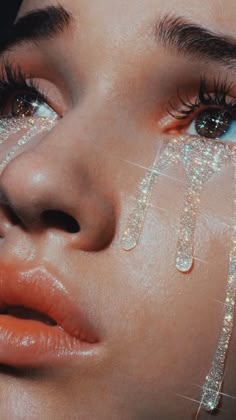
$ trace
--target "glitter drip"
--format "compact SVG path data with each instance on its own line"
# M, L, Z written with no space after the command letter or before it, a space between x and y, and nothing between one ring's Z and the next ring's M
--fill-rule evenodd
M181 218L180 224L179 235L177 245L176 268L182 272L188 272L192 268L193 262L193 246L194 236L196 221L196 216L200 199L200 192L198 188L193 188L190 182L185 196L185 200L184 209Z
M139 241L140 237L142 231L146 213L149 205L152 193L153 188L160 173L164 171L168 167L170 163L173 163L177 161L177 156L172 152L173 144L169 143L159 158L159 152L151 168L146 171L144 177L141 182L139 186L134 209L128 218L128 222L122 238L122 245L123 249L127 251L132 249L136 247Z
M226 292L226 296L224 308L223 325L217 349L211 367L204 384L201 401L201 407L208 411L216 409L220 401L226 357L229 346L233 328L235 303L236 297L236 149L235 145L231 145L197 137L180 137L169 142L163 152L159 156L155 163L146 173L139 187L135 208L129 217L127 226L122 240L124 250L130 250L136 246L142 231L145 216L151 197L153 187L158 176L173 163L181 162L185 169L187 181L184 206L180 221L180 227L177 245L176 268L182 272L186 272L191 269L193 262L193 248L196 220L199 207L202 189L215 173L217 173L231 161L233 166L234 174L234 226L232 236L232 244L229 261L229 271Z
M234 173L234 225L232 237L232 244L229 262L229 270L223 319L223 326L217 349L211 367L204 384L201 401L201 407L208 411L216 409L220 401L225 363L233 327L235 302L236 298L236 146L218 142L208 139L196 137L180 137L169 142L163 152L158 157L155 163L146 173L139 187L135 208L129 217L127 226L122 240L124 250L130 250L136 246L142 231L145 216L151 197L153 187L158 176L162 174L171 164L179 162L182 163L186 173L186 187L184 205L180 221L180 227L177 245L176 268L182 272L186 272L191 269L193 262L193 247L196 222L203 187L210 180L213 175L217 173L231 161L233 165Z
M191 269L193 262L193 248L196 219L198 209L200 201L200 194L205 183L226 164L231 154L231 149L229 145L224 144L207 139L203 139L190 136L192 137L179 137L170 141L165 148L162 153L159 154L151 168L146 172L139 186L135 207L129 218L122 240L122 246L124 250L132 250L138 243L143 227L145 217L151 197L152 191L158 176L161 174L171 165L178 162L182 163L186 171L187 185L184 207L180 221L179 235L177 243L176 268L182 272L186 272Z
M4 157L0 163L0 172L14 156L20 148L31 140L35 135L39 134L44 131L50 131L56 122L56 117L55 119L51 119L39 117L34 118L26 117L20 118L4 118L0 119L0 144L2 144L13 135L23 130L27 130L25 134L14 144Z
M134 209L132 213L129 217L127 226L122 239L122 245L124 250L130 250L134 248L137 244L139 240L141 230L142 230L146 212L149 204L153 187L158 173L154 165L145 175L141 182L139 187L138 192L136 199L136 204Z
M180 159L184 165L187 177L187 189L185 195L185 202L180 222L179 235L177 245L176 268L182 272L186 272L191 269L193 262L194 232L195 234L196 219L200 202L201 193L204 186L214 174L220 171L223 166L225 166L228 161L231 154L231 150L230 147L223 144L204 139L199 141L199 139L185 142L180 145Z
M223 318L223 326L217 349L212 364L211 368L206 378L202 394L201 405L206 411L211 411L217 408L221 398L221 391L224 373L224 367L227 354L233 329L236 288L236 153L234 149L232 152L232 160L234 172L234 223L231 244L231 248L229 262L229 269Z

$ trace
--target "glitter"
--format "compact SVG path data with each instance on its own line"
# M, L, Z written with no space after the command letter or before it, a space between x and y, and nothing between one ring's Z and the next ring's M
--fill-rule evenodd
M177 245L176 268L182 272L187 272L192 268L193 262L193 248L196 219L200 202L201 193L204 186L214 174L220 171L222 167L226 165L231 154L231 150L229 146L204 139L194 138L188 138L187 143L182 140L176 147L176 153L179 153L181 163L182 162L186 172L187 184L184 207L180 221L179 235Z
M235 245L236 237L236 204L234 207L234 227L231 241L232 245L229 260L229 268L224 309L223 320L223 325L217 349L209 372L206 378L202 393L201 406L208 411L216 409L220 401L224 372L224 367L232 333L233 328L234 314L236 291L236 249ZM235 151L233 148L232 153L232 161L234 172L234 195L236 195L236 158Z
M27 130L25 134L21 136L15 144L11 148L6 154L0 163L0 172L15 155L19 149L31 140L35 135L39 134L44 131L50 131L55 124L57 120L56 118L52 119L42 117L30 118L32 117L6 118L8 117L0 119L0 144L4 143L13 135L23 130Z
M171 140L155 160L154 164L146 172L139 186L134 209L130 215L122 239L122 246L124 250L131 250L138 244L143 227L146 213L149 205L154 185L158 177L164 171L171 165L178 162L182 163L186 173L187 182L187 186L183 211L180 220L179 234L177 244L176 267L182 272L186 272L191 269L193 262L193 247L195 227L201 192L204 185L213 175L226 165L230 157L232 148L228 145L213 141L205 138L180 136Z
M153 188L159 175L163 171L168 167L170 163L174 163L177 159L175 155L171 152L173 147L172 143L169 143L161 155L159 156L159 151L151 168L146 171L144 177L141 181L136 198L136 203L134 209L130 215L128 219L127 225L122 238L122 245L123 249L127 251L132 249L137 246L142 231L146 213L149 205L152 193Z
M139 240L141 230L142 230L146 212L150 201L152 189L154 185L156 176L157 176L156 168L153 166L145 175L142 181L141 181L136 199L136 203L135 208L129 218L126 230L125 231L122 240L123 250L130 250L134 248L137 244Z
M191 269L193 262L193 248L196 220L203 187L211 178L230 162L232 162L234 173L234 225L232 234L228 276L224 309L223 324L217 348L210 370L203 386L201 401L201 407L208 411L212 411L218 407L221 397L221 392L224 374L225 363L233 328L236 293L236 146L204 138L190 136L192 137L179 137L169 142L152 167L146 172L138 190L135 207L129 218L122 240L123 249L129 250L135 247L138 243L143 228L144 220L150 201L153 188L158 176L172 164L179 162L183 165L186 175L186 185L184 205L180 220L179 233L177 243L176 268L182 272L187 272Z

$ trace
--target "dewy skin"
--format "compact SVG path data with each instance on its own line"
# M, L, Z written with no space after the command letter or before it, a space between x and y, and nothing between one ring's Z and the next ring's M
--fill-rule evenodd
M135 207L129 218L122 240L122 245L124 250L131 250L137 245L142 231L146 212L151 198L152 191L158 176L171 165L178 162L182 163L186 173L186 180L185 201L183 210L180 221L179 235L177 240L176 267L180 272L187 272L192 268L193 262L193 250L194 236L197 214L201 197L201 193L204 186L211 178L214 174L218 172L229 163L232 163L234 171L234 186L235 190L234 195L234 224L232 238L232 243L229 260L229 269L224 310L223 325L219 341L211 367L204 384L201 400L201 406L208 411L214 410L219 404L223 379L225 362L233 327L236 287L236 145L232 144L231 145L204 138L183 136L170 141L151 167L145 174L139 186Z

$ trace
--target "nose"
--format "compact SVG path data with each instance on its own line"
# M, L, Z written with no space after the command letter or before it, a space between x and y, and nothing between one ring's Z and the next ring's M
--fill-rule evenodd
M55 137L60 135L58 126L51 141L44 138L40 144L23 152L8 163L0 177L0 207L5 210L0 212L0 229L2 224L4 235L16 224L29 233L47 234L53 230L62 235L82 250L100 250L107 246L112 240L115 227L115 209L111 193L107 183L98 181L106 178L105 174L98 176L98 172L104 172L104 165L98 165L99 160L98 156L93 160L92 152L80 147L80 141L62 142ZM51 134L47 134L48 139Z

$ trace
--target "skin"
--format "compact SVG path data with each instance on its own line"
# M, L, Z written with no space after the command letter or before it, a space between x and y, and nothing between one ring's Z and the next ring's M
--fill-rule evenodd
M196 228L194 269L185 276L175 269L176 241L185 188L184 174L180 164L167 170L168 177L161 176L155 188L139 245L131 252L122 251L121 239L129 214L132 209L138 185L144 174L144 168L151 165L164 136L174 136L177 131L186 132L189 122L179 128L174 120L167 126L162 124L168 115L166 108L169 100L176 97L176 89L187 87L192 96L196 96L199 74L207 73L213 77L225 73L218 66L181 56L156 44L151 36L151 28L158 16L168 13L181 15L216 31L235 36L236 6L234 0L215 1L205 0L204 5L192 0L170 0L164 4L158 0L133 1L101 0L61 0L60 4L73 14L76 22L68 32L54 39L20 46L10 52L8 57L15 62L20 62L24 71L32 73L41 88L45 88L56 111L63 117L53 130L13 159L1 174L0 186L22 222L15 225L2 208L0 222L4 235L0 252L0 258L13 263L29 261L35 265L48 264L66 278L81 307L93 320L101 343L101 352L65 366L46 368L15 375L2 371L0 375L1 419L61 420L66 419L158 420L194 419L198 410L201 388L212 361L219 337L227 274L232 220L233 185L231 167L227 167L204 187ZM81 233L71 234L52 225L43 226L40 217L43 211L54 207L71 215L81 224ZM223 393L236 396L235 361L236 340L233 334L227 361ZM236 416L235 400L224 396L218 419L229 420ZM25 0L21 8L19 17L35 8L56 4L53 0ZM208 414L201 410L198 419L208 419ZM227 72L228 78L233 80L233 73Z

